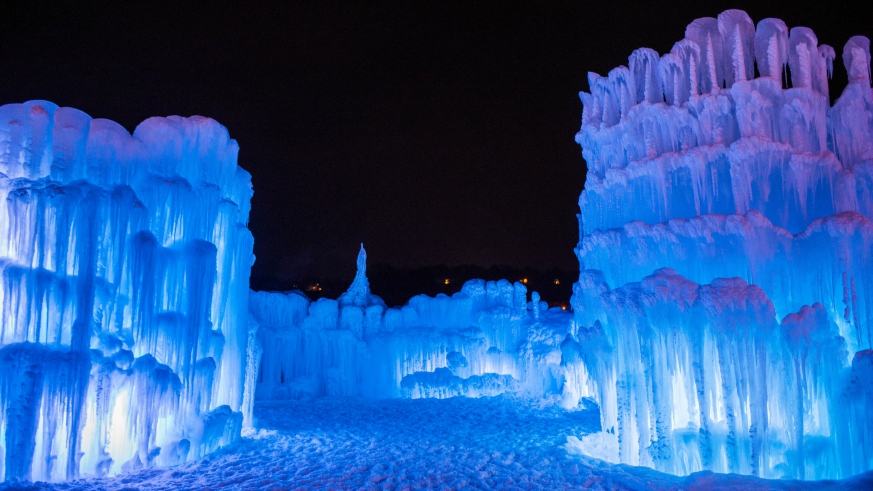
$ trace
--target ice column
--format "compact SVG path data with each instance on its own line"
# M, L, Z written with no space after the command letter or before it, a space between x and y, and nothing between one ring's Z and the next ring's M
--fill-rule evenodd
M686 28L685 38L659 59L651 50L635 50L628 59L634 82L647 66L659 65L663 97L635 86L637 97L625 106L616 85L589 73L590 93L583 93L582 126L576 137L588 167L586 186L579 199L580 240L576 249L582 271L572 299L578 331L566 341L566 355L577 372L577 386L588 387L598 401L606 439L613 439L621 461L683 475L703 469L802 479L840 478L873 468L871 448L869 350L873 347L873 142L869 39L853 36L842 51L850 83L830 108L827 81L833 70L834 49L820 44L812 30L801 26L789 29L779 19L764 19L755 27L743 11L729 10L714 18L697 19ZM579 397L567 390L564 398Z
M247 225L252 188L249 175L237 165L238 145L216 121L201 117L148 118L131 134L116 123L42 101L0 106L0 322L0 479L65 480L81 475L105 475L145 466L176 463L196 457L238 436L246 381L247 351L255 348L249 340L248 280L253 259L252 238Z

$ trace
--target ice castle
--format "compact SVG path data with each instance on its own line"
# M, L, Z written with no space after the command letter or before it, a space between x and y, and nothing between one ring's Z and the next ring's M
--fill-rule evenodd
M574 285L573 312L551 309L520 282L470 280L455 295L415 296L403 307L389 307L369 289L363 245L354 282L340 298L312 301L299 292L251 292L248 283L253 257L248 222L251 180L236 162L238 147L221 125L207 118L151 118L130 134L117 124L39 100L0 108L0 285L0 479L65 480L81 475L106 475L197 458L238 438L242 426L251 425L254 399L305 399L322 396L433 398L509 395L549 400L571 411L595 403L600 410L601 432L570 437L567 444L609 460L683 475L702 470L802 479L842 478L873 468L873 237L873 101L869 39L853 36L841 52L850 83L831 106L828 85L837 54L809 29L766 18L755 25L745 12L731 9L714 18L695 19L669 54L642 48L604 77L591 73L578 135L589 174L580 198L579 282Z
M249 175L236 165L238 147L221 125L207 118L151 118L139 125L133 135L116 123L42 101L0 106L0 231L0 471L0 479L65 480L82 475L109 475L146 466L175 464L204 454L238 437L243 417L250 412L252 387L244 385L249 341L248 287L253 241L246 226L252 192Z

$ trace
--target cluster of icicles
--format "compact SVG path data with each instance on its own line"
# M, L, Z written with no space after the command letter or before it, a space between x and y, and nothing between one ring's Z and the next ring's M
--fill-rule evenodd
M779 19L764 19L755 25L745 12L731 9L714 18L696 19L670 53L660 56L649 48L634 51L627 67L616 68L606 77L589 74L590 93L582 93L583 123L577 137L589 168L585 188L580 197L580 241L576 250L582 268L572 301L578 330L567 345L564 367L568 373L565 395L594 397L600 406L604 441L611 440L619 461L679 474L705 470L805 479L840 478L873 468L873 427L868 412L873 409L873 262L873 124L869 39L856 35L845 44L842 57L850 83L831 108L827 80L833 69L834 49L820 44L808 27L787 28ZM787 65L791 88L782 87Z
M207 118L152 118L139 125L133 135L112 121L95 119L73 108L59 108L46 100L0 106L0 435L0 480L66 480L82 475L112 475L124 470L177 463L199 456L238 437L244 414L249 416L253 389L245 390L245 373L252 361L247 297L253 240L246 227L251 193L250 176L236 165L238 147L221 125Z

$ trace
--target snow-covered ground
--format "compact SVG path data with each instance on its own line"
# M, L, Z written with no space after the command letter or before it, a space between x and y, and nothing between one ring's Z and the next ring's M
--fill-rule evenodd
M728 476L705 472L682 478L659 473L650 469L611 464L582 457L565 448L568 436L581 436L599 430L599 412L595 409L568 412L548 402L531 402L502 396L476 399L463 398L371 401L362 399L321 398L310 401L274 401L257 403L255 410L259 430L244 437L239 444L220 450L204 459L170 468L145 470L112 478L85 480L54 484L0 484L0 490L85 490L302 489L372 489L381 490L426 489L501 489L538 490L569 489L698 490L777 489L873 489L873 472L844 481L770 481L744 476Z

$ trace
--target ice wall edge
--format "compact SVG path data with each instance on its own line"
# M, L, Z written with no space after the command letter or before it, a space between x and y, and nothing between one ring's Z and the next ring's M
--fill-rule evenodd
M250 420L251 405L244 402L251 347L247 300L253 241L247 226L252 191L250 175L237 165L238 146L224 127L209 118L173 116L143 120L132 135L116 123L41 100L0 106L0 302L0 480L67 480L83 475L109 475L146 466L174 464L197 457L238 437L243 419Z
M828 96L836 50L819 42L811 28L787 26L779 19L763 19L756 26L744 11L727 10L715 18L695 19L670 52L661 56L651 50L636 50L627 62L604 77L589 73L590 92L580 94L583 104L582 126L576 136L589 170L580 199L579 282L574 285L573 305L582 367L597 395L605 437L616 441L616 460L682 475L702 470L751 474L769 478L840 479L873 468L873 429L869 424L873 378L866 355L873 344L873 266L870 262L873 173L873 92L871 88L869 39L856 35L845 44L842 58L850 83L831 107Z

